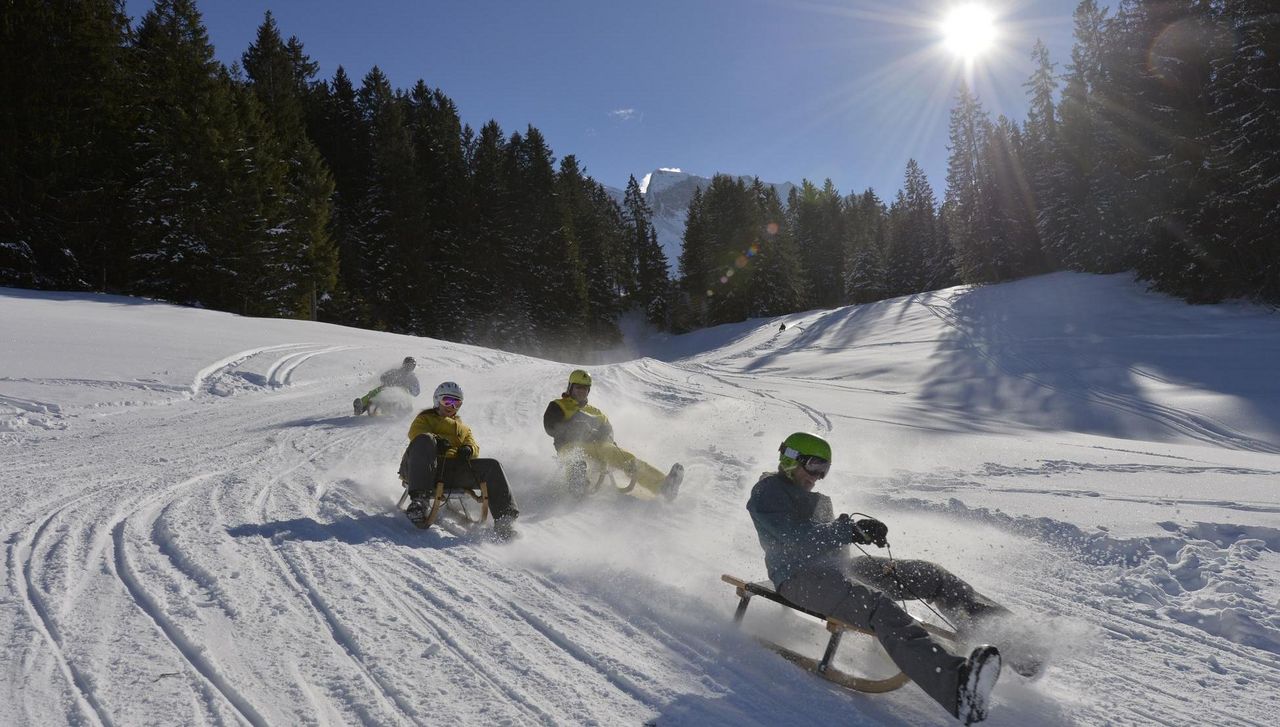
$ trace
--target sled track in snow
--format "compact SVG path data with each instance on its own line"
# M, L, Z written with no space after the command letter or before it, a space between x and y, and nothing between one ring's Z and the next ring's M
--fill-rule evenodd
M315 350L288 354L280 358L272 364L265 376L266 385L272 388L278 388L289 385L293 372L306 361L316 356L348 350L355 348L354 346L326 346Z
M290 556L281 542L280 548L270 543L266 549L279 576L296 593L304 597L314 621L326 630L332 643L349 661L381 701L383 708L405 720L411 720L412 706L399 692L385 683L370 669L351 632L346 628L314 584L303 566ZM368 434L353 434L338 438L310 452L300 461L282 471L275 473L261 489L254 500L260 524L265 526L272 519L269 511L272 492L278 484L298 470L309 465L326 452L342 445L350 445L354 440L367 438Z
M695 364L698 368L698 372L724 386L740 391L749 391L758 397L800 410L813 422L817 433L825 433L831 431L832 425L830 417L820 410L801 401L776 396L767 392L749 389L730 380L731 377L739 375L720 371L707 364Z
M37 543L41 540L47 528L65 512L71 510L90 497L87 493L52 511L35 528L29 528L31 535L11 544L8 549L9 570L16 575L14 579L21 600L34 629L43 637L59 670L71 688L81 712L95 724L113 727L114 723L100 703L92 689L90 680L85 677L66 656L61 633L34 579L34 555Z
M202 647L187 637L178 625L167 616L164 609L145 588L130 562L127 552L126 539L127 518L123 518L112 529L114 562L114 571L136 604L155 624L191 668L211 687L226 700L243 719L256 727L270 724L247 698L224 676L210 658L206 657ZM204 475L189 480L178 487L208 479L210 475Z

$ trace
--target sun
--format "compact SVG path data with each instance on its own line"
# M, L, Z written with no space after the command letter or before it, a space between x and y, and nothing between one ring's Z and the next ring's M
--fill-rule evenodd
M987 51L993 46L997 36L997 30L994 13L984 5L975 3L963 5L953 8L945 17L940 25L944 44L949 51L958 56L967 60L973 60Z

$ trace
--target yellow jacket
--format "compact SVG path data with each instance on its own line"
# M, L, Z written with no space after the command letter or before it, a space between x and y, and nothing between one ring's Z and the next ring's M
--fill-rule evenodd
M445 438L450 442L450 446L445 455L446 458L456 458L459 446L468 445L473 449L473 457L479 457L479 446L472 433L471 429L456 416L450 417L441 416L435 409L426 409L419 413L410 426L407 438L411 441L421 434L429 434Z
M604 413L592 405L580 406L575 399L566 395L549 403L544 415L544 430L552 437L557 452L569 444L585 442L612 441L613 428Z

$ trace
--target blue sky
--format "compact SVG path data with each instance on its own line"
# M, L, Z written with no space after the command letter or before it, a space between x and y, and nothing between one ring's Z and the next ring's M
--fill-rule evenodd
M899 189L906 161L914 156L923 166L940 200L945 186L947 117L958 77L968 73L987 109L1021 121L1026 110L1023 83L1031 72L1029 54L1036 37L1044 39L1061 73L1069 61L1073 10L1079 0L989 0L1000 27L998 47L968 68L939 47L939 22L954 0L651 0L625 3L612 0L459 0L453 3L434 0L201 0L199 6L221 61L237 62L269 8L286 36L296 35L328 79L341 64L356 83L376 64L402 89L421 79L455 99L464 121L477 128L492 117L509 133L531 124L543 131L558 156L573 153L596 180L617 187L660 166L708 176L716 172L756 175L771 182L832 179L844 194L872 186L887 200ZM136 18L152 6L150 2L128 0L127 9Z

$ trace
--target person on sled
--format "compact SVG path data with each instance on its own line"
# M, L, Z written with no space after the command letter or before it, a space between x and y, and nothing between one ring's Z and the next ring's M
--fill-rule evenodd
M670 501L676 499L683 476L683 466L676 462L665 476L656 468L618 446L614 440L612 427L604 413L588 402L592 381L587 371L579 369L571 372L566 390L561 397L549 403L543 417L544 429L552 438L555 448L565 465L569 480L582 489L586 488L588 462L604 469L618 469L647 492L661 496Z
M494 521L494 532L504 540L514 535L513 524L519 513L501 465L497 460L478 458L480 448L470 428L457 414L463 402L463 391L457 383L447 380L436 388L433 397L434 407L420 412L411 423L408 432L409 445L402 460L401 473L410 495L410 502L405 513L417 525L427 518L437 481L442 481L447 488L470 489L476 487L479 480L487 482L490 508ZM444 469L436 473L437 464Z
M412 356L408 356L403 359L401 367L383 372L380 377L380 385L361 397L356 398L353 402L353 415L358 416L369 411L370 404L377 395L387 388L397 388L403 390L413 397L419 396L420 390L419 381L413 372L416 367L416 361Z
M924 560L894 560L866 555L850 558L848 544L887 546L888 526L873 518L854 519L846 513L834 518L830 497L813 491L815 484L828 474L832 460L830 444L816 435L797 431L781 443L778 471L762 475L746 503L764 553L767 572L777 592L791 602L872 632L896 665L941 706L967 725L986 718L990 693L1001 670L1002 658L996 646L980 645L966 658L949 653L895 601L909 598L923 600L937 606L958 628L960 634L970 633L987 618L1009 616L1009 612L942 567ZM1011 664L1016 671L1032 670L1032 665Z

